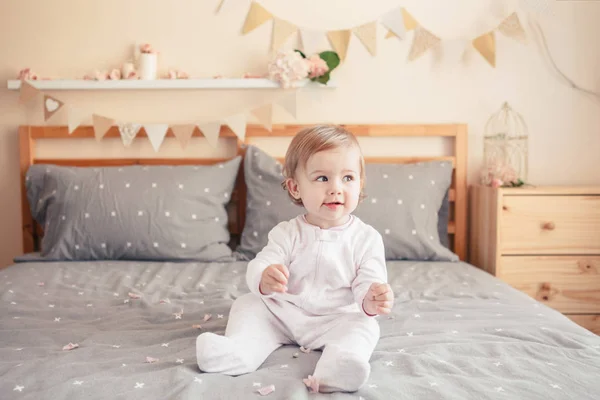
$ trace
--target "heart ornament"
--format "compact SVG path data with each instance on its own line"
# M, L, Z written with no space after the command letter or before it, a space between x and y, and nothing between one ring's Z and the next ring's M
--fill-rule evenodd
M59 100L45 94L44 99L44 109L45 119L46 121L50 118L62 107L64 103Z

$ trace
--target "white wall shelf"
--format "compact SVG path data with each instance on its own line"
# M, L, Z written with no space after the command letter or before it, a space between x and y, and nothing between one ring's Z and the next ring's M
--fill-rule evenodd
M235 79L225 78L220 78L216 79L177 79L139 80L106 80L102 81L88 80L47 80L27 81L33 86L41 90L146 90L169 89L173 90L186 89L284 89L276 82L268 79L258 78ZM326 86L306 79L299 83L297 87L309 87L334 88L335 84L331 80ZM9 80L7 86L9 90L19 90L21 86L21 80Z

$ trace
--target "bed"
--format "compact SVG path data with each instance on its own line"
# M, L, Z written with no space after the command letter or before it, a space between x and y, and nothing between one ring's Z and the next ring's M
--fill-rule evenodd
M236 377L200 373L195 360L195 337L205 331L223 334L232 302L247 291L244 266L264 241L264 234L276 220L300 212L285 201L285 194L273 189L279 180L281 159L269 156L251 142L255 138L292 136L300 126L274 126L272 131L249 126L246 141L238 141L228 129L222 127L221 136L235 141L236 155L217 159L75 159L49 159L36 156L36 142L41 139L93 138L93 128L81 127L69 136L66 127L20 127L24 254L0 272L0 398L5 399L121 399L262 399L259 390L273 385L275 390L263 397L273 399L596 399L600 390L600 338L560 314L466 262L466 126L459 124L441 125L366 125L348 126L360 137L444 137L452 141L450 156L367 157L367 199L359 216L372 222L389 244L386 248L389 281L397 297L392 315L379 317L381 338L371 360L372 372L368 383L357 393L327 395L309 394L301 380L314 370L319 351L303 352L293 345L276 350L256 372ZM138 206L128 211L123 195L130 190ZM425 197L415 194L425 186L430 190ZM129 231L136 232L135 237L120 236ZM114 127L107 136L118 137ZM413 224L406 233L398 229Z

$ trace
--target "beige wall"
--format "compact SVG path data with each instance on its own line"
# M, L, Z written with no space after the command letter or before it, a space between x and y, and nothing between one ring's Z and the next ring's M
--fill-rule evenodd
M356 38L352 38L346 63L334 74L339 87L334 90L309 91L300 95L298 121L308 123L322 121L352 123L416 123L463 122L469 125L469 179L474 182L481 161L483 126L488 117L506 100L522 113L530 127L530 182L537 184L600 184L600 103L566 86L556 79L533 42L523 45L502 36L497 36L497 69L491 69L477 53L471 53L465 64L452 64L446 59L437 62L433 52L412 63L405 62L411 41L384 40L384 29L378 29L378 56L372 58ZM150 42L161 51L160 64L161 68L178 67L197 77L209 77L216 74L240 76L245 72L264 73L267 60L271 25L267 24L246 36L239 35L250 0L226 0L226 8L218 15L213 14L219 0L126 0L83 1L67 0L2 1L0 8L0 155L0 266L8 265L21 248L17 126L21 124L41 123L39 108L19 106L18 92L5 90L6 80L15 78L19 68L30 67L42 75L66 78L80 77L96 68L106 69L125 60L134 42ZM408 0L404 1L314 0L261 0L275 14L298 24L316 28L343 29L369 21L401 3L425 26L440 36L472 38L494 26L517 5L516 1L484 0ZM196 122L227 115L273 99L278 92L234 91L171 91L111 93L85 91L55 93L60 98L88 110L120 119L144 122ZM540 17L557 64L580 85L600 91L600 47L596 44L600 33L600 2L577 2L564 0L553 5L554 14ZM77 143L76 151L113 156L124 154L118 143L108 141L100 146L93 143ZM150 150L149 143L138 143L128 151L139 154ZM276 122L296 122L288 114L276 112ZM200 139L187 154L203 152ZM52 124L65 123L64 116L57 115ZM390 147L369 143L370 150ZM44 151L54 154L62 149L50 148ZM297 46L295 35L287 45Z

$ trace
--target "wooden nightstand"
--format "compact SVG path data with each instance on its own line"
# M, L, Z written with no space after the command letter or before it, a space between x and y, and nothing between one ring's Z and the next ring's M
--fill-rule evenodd
M469 242L469 262L474 265L494 275L541 302L561 312L577 323L600 335L600 187L555 187L495 188L475 186L470 189L469 219L470 223Z

